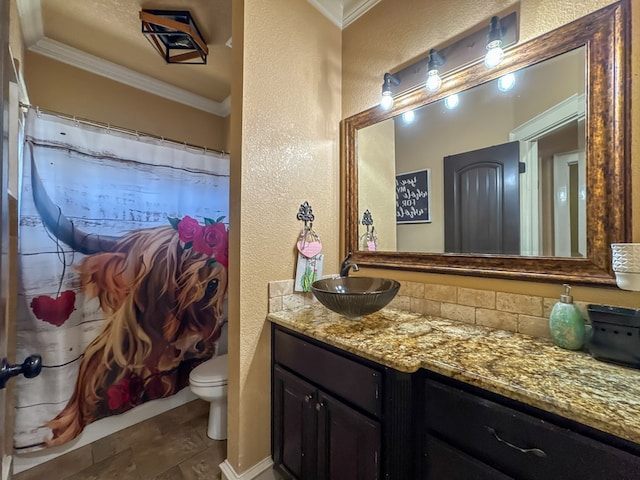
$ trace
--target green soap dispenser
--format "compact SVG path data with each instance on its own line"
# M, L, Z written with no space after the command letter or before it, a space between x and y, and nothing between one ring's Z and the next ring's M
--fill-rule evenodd
M564 291L560 297L560 301L556 303L552 309L549 319L550 330L552 339L556 345L563 348L573 350L579 350L584 345L585 339L585 321L580 311L573 302L573 298L570 294L570 286L564 283L563 287Z

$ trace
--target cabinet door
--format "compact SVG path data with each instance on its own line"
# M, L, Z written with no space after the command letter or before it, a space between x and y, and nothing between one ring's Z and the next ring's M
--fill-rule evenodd
M315 407L317 403L317 393L315 387L276 365L274 369L273 390L273 419L274 464L285 471L283 472L294 478L308 480L315 480L317 468L317 413Z
M375 480L379 478L380 433L380 426L378 422L367 417L328 395L320 393L317 405L318 417L318 448L319 478L329 480Z

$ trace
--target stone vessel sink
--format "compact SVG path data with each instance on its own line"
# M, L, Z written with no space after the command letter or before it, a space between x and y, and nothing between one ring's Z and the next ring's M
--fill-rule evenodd
M388 304L396 295L400 286L399 282L391 279L372 277L338 277L318 280L312 283L311 290L315 297L327 308L350 319L357 319L362 316L376 312Z

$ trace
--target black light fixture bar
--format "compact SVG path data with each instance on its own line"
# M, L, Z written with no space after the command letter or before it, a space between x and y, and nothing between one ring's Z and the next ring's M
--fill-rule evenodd
M445 61L439 69L439 75L442 76L461 69L484 58L487 51L486 48L490 22L483 23L481 28L449 45L437 49L437 52ZM399 84L390 84L390 92L394 97L413 90L424 87L426 75L428 71L430 57L427 55L410 65L392 73L399 80ZM514 11L499 19L499 23L502 31L502 42L503 49L518 42L517 13Z
M141 10L139 14L142 32L159 54L164 58L167 63L198 64L206 64L208 53L208 47L189 11L157 10Z

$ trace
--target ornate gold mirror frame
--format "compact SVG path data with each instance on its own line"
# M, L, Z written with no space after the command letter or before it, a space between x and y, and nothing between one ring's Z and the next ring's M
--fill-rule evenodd
M366 267L410 270L428 272L583 284L616 285L611 265L610 243L631 241L631 190L629 102L630 64L630 12L628 0L623 0L511 49L499 67L489 70L480 62L447 78L447 88L429 95L423 87L396 98L393 110L385 112L377 106L348 118L344 122L346 174L346 249L353 252L352 261ZM358 130L512 72L548 59L582 46L586 47L586 92L587 220L587 258L510 256L490 254L478 254L383 252L369 252L358 249L358 225L362 212L358 212L358 181L357 136Z

